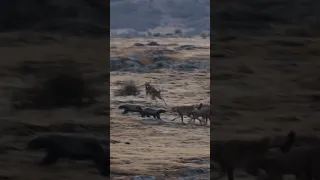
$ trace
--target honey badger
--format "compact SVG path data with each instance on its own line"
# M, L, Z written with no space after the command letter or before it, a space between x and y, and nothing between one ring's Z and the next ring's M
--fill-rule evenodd
M141 106L140 105L126 104L124 105L119 106L118 110L119 109L124 109L123 114L127 114L129 112L139 112L139 113L143 110Z
M154 118L161 119L160 116L161 113L165 113L166 111L162 109L144 108L146 109L142 109L144 110L140 111L140 115L143 117L147 116L148 117L153 116Z
M100 144L99 140L94 138L77 136L73 135L65 134L47 134L45 135L39 136L31 140L27 145L27 150L34 150L45 149L46 155L41 161L38 165L43 166L48 166L56 163L58 159L63 158L75 160L86 160L93 161L96 165L102 176L109 176L110 172L110 149L104 150Z

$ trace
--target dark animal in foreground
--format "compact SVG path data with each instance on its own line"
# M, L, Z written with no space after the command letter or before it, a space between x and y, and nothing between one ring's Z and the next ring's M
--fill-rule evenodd
M106 151L104 150L98 140L94 138L76 136L72 135L52 134L46 134L48 135L43 135L35 138L28 143L27 148L28 150L32 150L45 149L46 155L39 164L41 166L48 166L56 163L59 158L65 158L75 160L89 160L94 162L99 170L103 176L109 176L110 172L110 150Z
M130 104L127 104L119 106L118 110L119 109L124 109L123 114L127 114L129 112L136 112L140 113L143 109L141 106L137 105Z
M148 117L153 116L155 118L161 119L160 116L161 113L165 113L166 111L162 109L144 108L146 109L143 109L140 113L141 116L143 117L147 116Z
M166 105L167 105L165 101L162 97L161 95L161 91L160 89L158 90L151 85L150 82L146 82L145 85L146 96L149 95L151 96L152 100L156 100L156 98L161 99L165 104Z
M183 116L185 115L189 117L191 117L192 113L193 110L196 109L200 110L202 107L202 103L199 104L201 105L190 105L176 106L172 107L171 111L178 113L179 116L171 120L172 121L173 121L178 118L180 117L183 124L185 124L183 120Z
M260 159L253 165L252 163L253 173L257 173L259 169L263 169L267 174L269 180L278 179L283 179L283 175L288 174L294 174L296 177L296 179L305 179L310 180L314 179L316 180L320 180L320 174L319 170L320 162L320 148L319 139L314 136L300 136L295 139L294 145L298 147L294 147L289 151L284 154L279 152L271 153ZM306 143L302 145L301 143Z
M274 180L283 179L283 175L287 174L291 174L295 175L297 179L305 178L305 176L308 180L312 180L311 162L313 154L312 152L314 147L306 146L300 147L293 148L287 153L277 152L271 153L263 157L259 160L256 161L259 163L253 163L251 167L253 169L250 174L257 175L260 169L264 170L267 174L267 179Z
M219 141L211 141L211 145L210 152L211 156L214 156L213 161L219 164L221 169L220 174L218 177L211 179L219 179L223 177L227 174L229 180L233 180L234 178L233 174L234 168L240 168L244 170L249 173L253 172L251 165L261 158L265 156L271 148L278 148L284 153L288 152L292 148L295 138L295 132L289 132L284 143L279 144L277 143L273 143L272 139L269 137L262 138L257 140L241 140Z

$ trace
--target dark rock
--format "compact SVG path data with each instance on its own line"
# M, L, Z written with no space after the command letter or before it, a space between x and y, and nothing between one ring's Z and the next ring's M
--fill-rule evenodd
M140 43L135 43L134 46L144 46L144 44Z
M146 45L151 46L159 46L161 45L154 41L151 42L150 42Z

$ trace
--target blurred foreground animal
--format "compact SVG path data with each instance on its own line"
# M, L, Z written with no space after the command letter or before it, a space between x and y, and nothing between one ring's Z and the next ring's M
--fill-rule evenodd
M65 158L75 160L88 160L93 161L96 165L98 169L103 176L108 176L110 173L110 150L105 151L102 147L100 143L97 139L88 137L82 137L73 135L63 134L65 135L59 134L46 134L48 135L43 135L35 138L29 142L27 146L27 150L32 150L45 149L46 155L39 164L41 166L48 166L54 164L61 158Z
M316 180L320 180L320 174L319 170L320 162L320 148L319 139L315 136L297 136L294 143L294 147L284 154L279 152L270 153L263 157L262 157L255 162L251 166L253 174L259 172L258 169L263 169L267 174L267 179L273 180L274 179L283 179L283 175L292 174L296 176L296 179Z
M191 117L192 111L195 109L200 110L202 107L202 103L199 104L201 105L187 105L179 106L175 106L171 108L171 111L174 112L178 113L179 116L171 120L172 121L173 121L180 117L183 124L185 124L183 120L183 116L185 115L189 117Z
M143 117L147 116L148 117L153 116L154 118L161 119L160 116L161 113L165 113L166 111L162 109L144 108L146 109L142 109L144 110L140 111L140 115Z
M267 175L267 179L274 180L283 180L283 175L292 174L296 176L296 179L305 179L312 180L312 171L311 166L313 159L313 147L307 146L303 147L299 147L293 148L287 153L277 152L270 153L258 160L250 166L250 173L254 175L258 175L259 169L261 169L265 171Z
M151 82L146 82L145 84L146 96L149 95L151 96L152 100L156 100L157 102L156 98L161 99L165 104L166 105L167 105L165 101L162 97L161 95L161 91L160 89L158 90L153 87L150 83Z
M121 105L117 108L120 109L124 109L123 114L127 114L129 112L136 112L140 113L143 109L140 105L128 104L124 104L126 105Z
M267 137L256 140L241 140L219 141L211 141L211 145L210 152L211 156L213 156L213 161L219 164L221 169L220 173L218 177L211 179L219 179L227 175L229 180L233 180L234 178L233 172L235 168L239 168L244 170L249 173L253 174L252 165L254 163L258 160L262 158L268 153L270 149L275 148L279 149L283 153L289 152L293 145L296 136L294 132L290 131L288 134L284 142L280 143L274 143L270 137Z

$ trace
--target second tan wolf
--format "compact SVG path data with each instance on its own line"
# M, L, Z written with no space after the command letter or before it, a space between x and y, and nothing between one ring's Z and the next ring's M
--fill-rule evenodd
M173 121L180 117L183 124L185 124L183 120L183 116L185 115L186 116L191 117L191 114L194 109L196 109L200 110L202 107L202 103L199 104L201 105L189 105L175 106L171 108L171 111L178 113L179 116L171 120L172 121Z
M195 123L195 119L198 119L199 120L201 125L202 125L202 120L204 123L204 125L207 125L208 118L210 121L211 115L211 109L210 105L202 105L201 109L196 108L191 111L191 115ZM201 120L198 118L200 117L204 118Z

